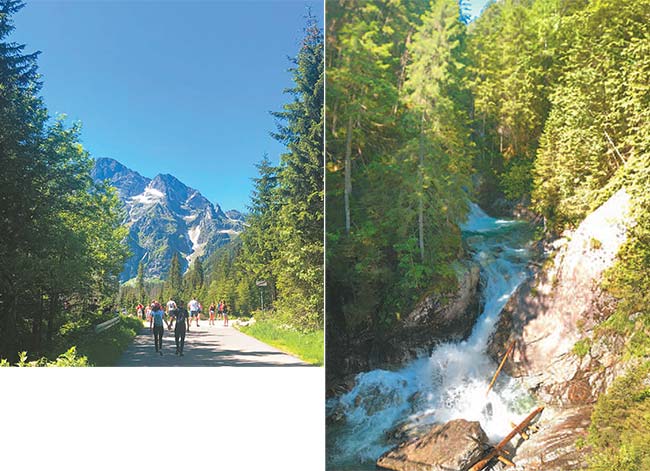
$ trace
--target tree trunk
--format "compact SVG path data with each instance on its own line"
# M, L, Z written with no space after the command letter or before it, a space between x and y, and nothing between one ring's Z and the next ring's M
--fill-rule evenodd
M420 190L418 214L419 239L420 257L422 262L424 262L424 222L423 208L424 190L424 137L421 131L419 145L419 182Z
M11 363L16 363L18 359L16 315L16 295L7 293L3 296L2 303L0 306L3 312L2 334L0 338L2 342L2 349L0 352L0 357L6 359Z
M46 349L49 351L52 349L52 342L55 329L55 325L56 310L58 297L58 293L49 293L49 305L47 321Z
M42 325L43 319L44 302L44 298L42 294L40 296L40 302L36 309L33 319L32 330L32 353L37 356L40 356L41 352Z
M345 218L345 224L346 234L350 233L351 220L350 219L350 197L352 189L351 178L351 155L352 133L352 116L350 115L348 119L346 141L345 160L344 179L345 177L344 190Z

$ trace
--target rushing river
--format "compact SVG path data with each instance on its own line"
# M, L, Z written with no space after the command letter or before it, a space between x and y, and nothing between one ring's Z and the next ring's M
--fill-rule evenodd
M527 267L530 256L531 229L529 225L516 221L494 219L488 216L477 206L472 204L468 220L462 227L464 237L481 267L482 301L483 310L474 327L471 335L466 341L441 344L435 348L430 357L420 358L395 371L375 370L359 374L354 387L350 392L328 400L327 459L328 469L335 470L375 469L374 463L381 454L397 444L393 432L397 427L404 428L448 421L459 418L480 422L489 439L497 441L511 430L510 423L519 421L529 413L533 403L532 398L511 378L503 373L486 399L485 392L497 366L486 354L486 346L501 311L516 288L529 274Z

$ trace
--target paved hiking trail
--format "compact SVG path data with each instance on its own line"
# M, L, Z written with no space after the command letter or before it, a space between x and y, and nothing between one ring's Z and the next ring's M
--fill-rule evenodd
M308 366L310 365L239 331L233 327L225 327L219 322L214 326L209 326L206 319L198 328L194 324L186 334L183 358L175 354L174 332L168 330L166 325L162 344L163 357L155 352L153 335L147 324L135 338L133 342L124 353L116 366L158 366L162 367L177 366Z

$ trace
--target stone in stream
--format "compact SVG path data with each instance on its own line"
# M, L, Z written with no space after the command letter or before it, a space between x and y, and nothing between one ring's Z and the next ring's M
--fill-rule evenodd
M463 471L468 469L484 455L484 448L483 444L489 441L479 422L456 419L441 425L435 425L431 427L428 433L420 437L401 444L380 457L377 462L378 468L396 471L441 471L454 470Z

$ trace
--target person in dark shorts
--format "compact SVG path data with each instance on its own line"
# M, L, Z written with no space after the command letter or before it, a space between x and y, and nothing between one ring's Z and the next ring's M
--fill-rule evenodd
M223 312L224 326L228 326L228 313L229 309L228 306L225 301L222 300L223 310Z
M183 301L178 300L177 307L173 312L173 319L175 322L175 332L176 354L177 355L183 356L183 353L186 330L189 330L189 316L187 310L185 309Z
M209 307L209 325L215 325L215 317L216 307L214 303L213 301Z
M156 351L158 353L162 356L162 339L164 331L164 312L161 305L157 301L153 301L151 305L150 327L153 331Z

